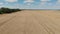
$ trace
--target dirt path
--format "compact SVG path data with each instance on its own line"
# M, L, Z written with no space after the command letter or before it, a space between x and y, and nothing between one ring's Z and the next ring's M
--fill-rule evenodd
M51 11L35 11L31 10L33 11L27 10L24 11L11 14L0 15L0 34L60 34L60 13L59 12Z

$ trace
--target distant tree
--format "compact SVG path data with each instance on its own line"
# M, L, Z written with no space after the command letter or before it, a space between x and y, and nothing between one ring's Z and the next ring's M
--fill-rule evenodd
M0 14L5 13L10 13L18 11L22 11L19 9L11 9L2 7L0 10Z

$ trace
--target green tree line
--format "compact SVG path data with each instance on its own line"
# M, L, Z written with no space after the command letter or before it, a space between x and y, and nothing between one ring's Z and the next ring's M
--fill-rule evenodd
M14 12L21 11L20 9L14 9L6 8L2 7L1 9L0 7L0 14L6 13L10 13Z

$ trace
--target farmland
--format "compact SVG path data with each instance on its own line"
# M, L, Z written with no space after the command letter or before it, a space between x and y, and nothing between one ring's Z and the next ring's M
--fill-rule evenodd
M15 13L8 14L4 14L0 15L0 34L60 34L60 12L56 10L24 10L20 12L21 11L19 11Z

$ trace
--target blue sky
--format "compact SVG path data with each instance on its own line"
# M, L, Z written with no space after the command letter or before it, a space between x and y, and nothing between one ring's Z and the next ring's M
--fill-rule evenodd
M0 0L0 7L3 7L14 8L27 9L60 9L60 0Z

